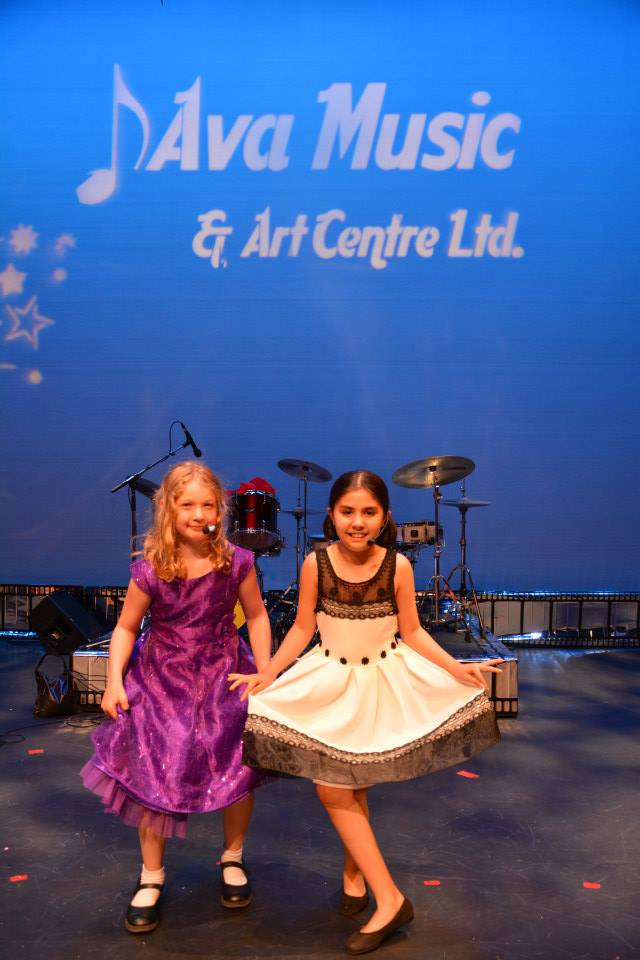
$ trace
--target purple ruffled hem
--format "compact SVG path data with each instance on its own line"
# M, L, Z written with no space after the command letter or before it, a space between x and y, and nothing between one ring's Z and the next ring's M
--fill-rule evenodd
M143 805L128 794L118 781L103 772L90 759L79 772L85 787L100 797L106 812L118 816L129 826L138 827L142 822L155 833L166 838L174 837L185 838L186 834L188 814L182 813L173 813L157 811Z

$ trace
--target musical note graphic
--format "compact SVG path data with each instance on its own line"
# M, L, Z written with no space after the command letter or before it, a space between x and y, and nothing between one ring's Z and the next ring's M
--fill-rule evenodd
M114 81L112 126L111 164L109 168L102 168L91 171L88 178L75 189L79 201L84 204L100 204L113 194L117 185L117 168L119 111L120 106L126 107L134 113L141 124L143 135L143 143L133 170L138 170L147 151L150 134L150 124L145 110L130 92L125 83L119 65L114 64Z

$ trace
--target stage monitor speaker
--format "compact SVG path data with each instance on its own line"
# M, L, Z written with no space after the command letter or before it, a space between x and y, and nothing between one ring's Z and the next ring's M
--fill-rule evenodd
M57 591L45 596L42 600L32 611L29 617L30 627L36 631L45 650L52 654L67 654L86 644L90 643L108 631L108 626L90 611L86 609L76 597L64 591Z

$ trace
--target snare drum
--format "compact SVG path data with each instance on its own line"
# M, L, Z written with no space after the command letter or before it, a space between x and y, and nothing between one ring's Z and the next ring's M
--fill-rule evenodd
M281 537L277 525L277 515L280 506L278 501L274 495L265 491L249 490L242 493L234 494L229 498L229 508L230 518L228 538L233 544L259 552L272 550L281 543Z
M397 538L400 548L408 546L434 545L436 541L436 526L434 521L422 520L418 521L402 523L397 525ZM440 527L440 539L442 539L442 527Z

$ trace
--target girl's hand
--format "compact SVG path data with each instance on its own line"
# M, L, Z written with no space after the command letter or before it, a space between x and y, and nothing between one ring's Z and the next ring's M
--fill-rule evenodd
M101 705L103 712L116 721L118 716L117 709L118 705L124 711L129 710L129 702L123 685L120 681L119 683L108 683L102 698Z
M455 678L464 683L481 688L488 692L489 688L485 678L481 675L484 673L499 673L503 672L494 665L505 662L501 659L493 659L481 662L464 664L460 662L455 670L450 671Z
M228 679L230 682L229 690L232 691L245 684L245 688L240 697L241 702L246 700L249 695L260 693L272 683L275 677L271 672L265 669L264 671L246 675L233 673L228 675Z

